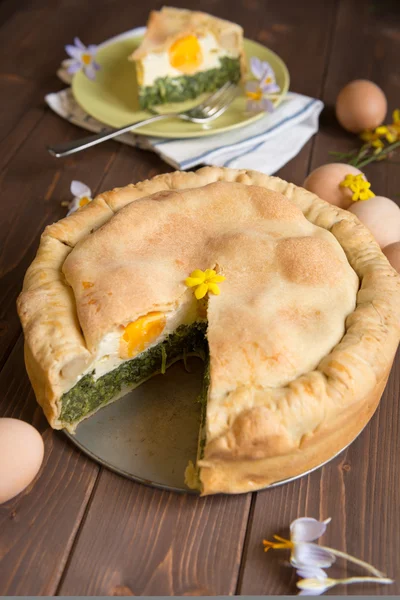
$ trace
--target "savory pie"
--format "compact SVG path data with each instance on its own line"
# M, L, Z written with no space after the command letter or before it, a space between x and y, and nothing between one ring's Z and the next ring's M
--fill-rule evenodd
M159 11L151 11L143 41L129 58L135 62L140 106L145 109L168 102L179 102L196 98L205 92L212 92L229 81L237 83L244 72L243 29L240 26L204 13L168 7L164 7Z
M80 421L186 355L200 355L205 361L203 408L197 465L189 467L185 476L190 485L199 487L203 494L248 492L308 470L329 459L354 439L374 412L384 388L400 337L400 280L366 228L353 215L327 203L302 188L258 172L207 167L196 172L175 172L102 194L85 207L45 229L36 258L28 269L17 305L25 334L26 367L38 400L52 427L74 430ZM221 294L213 283L206 294L197 294L194 285L208 269L215 271Z

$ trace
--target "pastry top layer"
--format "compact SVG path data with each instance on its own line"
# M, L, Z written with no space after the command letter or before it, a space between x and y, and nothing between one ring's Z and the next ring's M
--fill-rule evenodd
M235 491L224 484L218 464L284 456L296 451L304 445L323 444L329 432L336 431L346 414L357 420L356 406L378 390L387 376L399 339L400 313L400 280L366 228L352 215L287 182L252 171L208 167L193 173L175 172L99 195L92 203L45 229L36 258L28 270L17 306L25 333L26 365L37 397L53 427L59 427L60 398L67 382L89 364L97 341L113 320L130 319L143 308L131 300L172 306L191 291L182 284L190 269L216 266L226 274L219 297L210 297L208 309L209 337L212 360L212 386L207 418L207 444L201 465L204 473L209 473L205 491ZM329 347L314 354L314 339L323 342L323 331L319 329L317 310L331 339ZM267 476L256 481L245 474L240 491L262 486ZM146 250L143 239L153 244L154 254ZM94 303L85 305L90 290L100 311ZM301 291L306 302L293 306ZM105 266L109 271L110 282L100 273ZM131 296L118 302L128 288ZM83 287L83 276L94 286ZM271 320L271 313L279 314L279 319ZM351 440L343 433L343 445ZM233 182L229 186L217 182Z
M150 53L166 52L175 41L183 36L192 35L203 36L209 33L213 34L220 46L238 56L242 51L243 29L238 25L202 12L167 7L163 7L160 11L152 11L148 21L146 34L142 43L133 53L130 58L134 60L141 60Z
M358 280L337 240L331 233L309 222L298 207L281 194L261 187L217 181L199 189L160 192L132 203L122 209L103 226L77 244L64 262L63 273L74 294L78 317L88 350L95 355L102 339L109 333L152 311L175 312L180 305L189 303L194 291L185 286L185 280L193 270L215 268L226 277L220 297L210 296L208 312L208 335L211 363L211 395L221 395L242 386L278 387L315 367L343 335L345 318L355 307Z

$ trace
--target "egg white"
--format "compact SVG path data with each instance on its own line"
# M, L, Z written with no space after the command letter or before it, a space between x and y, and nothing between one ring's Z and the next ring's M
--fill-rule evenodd
M121 358L119 354L120 348L120 339L124 332L124 326L106 334L100 342L95 356L93 360L84 372L79 377L74 385L86 374L94 372L93 376L95 381L107 373L117 368L123 363L136 358L140 354L128 359ZM147 346L144 351L158 344L175 331L180 325L184 324L189 325L196 321L200 320L197 311L197 302L192 294L189 299L183 303L174 311L165 312L166 322L164 329L159 337Z
M169 59L169 51L160 53L149 53L141 62L143 73L143 77L142 86L151 86L158 77L178 77L185 74L171 66ZM209 33L206 36L197 38L202 51L203 61L195 73L220 67L220 58L227 56L236 58L238 53L235 54L221 47L213 34Z

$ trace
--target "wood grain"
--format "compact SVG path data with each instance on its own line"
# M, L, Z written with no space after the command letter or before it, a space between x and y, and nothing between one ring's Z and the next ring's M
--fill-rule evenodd
M147 3L100 0L95 5L77 0L18 0L0 0L0 100L3 118L0 123L0 346L0 416L13 416L31 422L42 432L46 447L45 463L36 483L14 500L0 506L0 594L25 595L133 595L284 594L296 592L294 571L284 564L288 555L263 551L261 540L276 533L286 536L290 521L302 515L334 519L322 541L372 562L393 577L400 572L399 523L399 416L400 362L397 358L380 407L370 424L352 446L322 470L282 487L248 496L199 498L162 492L133 483L101 469L80 454L58 433L51 432L36 404L23 365L22 340L14 303L25 271L34 256L42 228L66 213L60 202L70 199L69 185L73 178L86 182L94 193L154 176L171 169L154 154L109 142L65 160L52 159L45 150L46 143L82 137L82 131L58 118L44 106L43 95L63 87L54 74L65 54L63 47L77 35L86 43L97 43L127 29L145 24L150 7ZM278 175L300 185L310 168L329 161L329 150L347 150L359 142L337 126L332 109L337 92L351 78L372 77L387 93L391 111L400 98L398 62L400 16L393 1L311 0L301 4L290 0L240 0L228 3L223 0L174 0L174 6L200 9L243 24L246 36L259 41L278 53L289 66L292 90L323 99L326 105L319 134ZM366 170L377 193L395 196L400 191L399 157L392 163L373 165ZM373 586L333 589L334 593L399 593L398 583L390 588ZM333 575L354 574L341 563L331 571ZM150 8L159 8L163 1L153 1Z
M231 497L210 497L203 499L190 495L183 495L161 491L127 481L108 471L103 471L89 514L83 526L73 555L58 593L62 595L118 595L117 591L122 588L133 595L228 595L234 593L250 503L250 495Z
M35 401L23 364L22 339L21 337L0 375L0 415L20 419L33 423L43 436L45 447L45 460L36 481L17 497L0 506L0 595L53 595L71 549L78 528L91 494L99 469L97 465L79 453L68 443L62 433L52 431Z
M265 594L276 595L292 594L296 592L294 570L286 565L289 556L287 552L269 551L266 555L263 551L262 539L272 539L273 533L289 538L288 524L296 518L306 516L322 519L332 517L332 522L322 540L324 544L365 560L394 578L399 571L399 540L400 520L398 502L400 467L395 458L400 455L400 443L398 434L400 414L398 403L393 404L393 398L399 388L399 368L394 368L378 409L370 423L353 444L325 467L293 483L274 489L261 492L257 495L246 547L245 565L239 587L240 594L259 595ZM348 592L354 594L399 594L399 583L389 587L369 584L353 586ZM338 560L338 564L330 569L330 576L342 577L366 574L357 568ZM347 592L345 587L336 587L333 592L336 596Z
M400 466L395 458L399 456L397 431L399 419L398 403L400 368L399 357L397 357L379 409L361 436L333 462L302 480L284 487L258 494L248 535L244 565L238 589L243 594L286 594L295 592L295 578L284 564L285 559L276 552L263 553L261 539L277 533L287 537L290 520L302 516L321 518L333 517L333 522L323 540L328 545L347 552L370 562L393 577L400 572L399 554L388 549L398 548L399 513L396 507L398 502ZM333 42L322 98L326 106L312 153L311 169L330 161L329 150L345 151L360 144L358 139L342 130L335 122L333 108L338 91L347 81L357 78L371 78L384 88L392 108L391 99L399 96L399 80L392 74L396 72L393 63L393 38L387 33L392 30L394 14L373 11L378 6L370 3L341 1L338 6ZM376 193L383 195L393 193L400 184L399 168L394 165L381 163L370 166L366 171ZM400 588L398 583L392 586L362 585L333 588L332 594L397 594ZM346 576L346 565L342 563L331 570L332 576ZM349 575L354 575L354 569L349 569Z
M216 530L212 519L204 522L204 543L196 544L194 552L189 554L188 542L177 541L175 537L165 539L165 532L162 528L163 551L158 552L155 548L149 556L147 546L155 543L155 535L151 520L138 521L136 517L130 525L115 508L116 502L114 497L105 497L103 478L116 479L114 474L102 473L99 487L88 517L84 525L64 580L58 594L73 595L83 590L86 595L112 594L118 589L129 589L134 594L154 595L159 594L177 595L212 594L232 594L235 590L239 566L238 559L243 541L242 534L226 545L225 538L233 530L238 534L237 527L232 528L232 523L237 523L242 528L246 525L250 498L200 500L187 497L185 502L190 503L195 523L204 518L203 509L211 504L213 512L221 501L220 528ZM81 559L86 553L86 548L92 545L93 525L91 519L92 515L108 514L112 510L111 523L102 521L98 526L99 544L95 543L96 553L87 558L87 570L93 575L83 580L79 575L82 571ZM99 540L108 538L111 529L118 538L135 540L135 556L146 557L137 564L128 553L119 553L116 548L108 549ZM124 149L103 183L107 186L122 185L128 181L124 164L131 154L128 149ZM180 520L182 498L153 491L146 492L146 497L153 499L155 494L167 504L172 502L167 514L173 514ZM304 178L311 145L293 163L292 170L297 169L300 177ZM279 33L288 30L276 28L276 52L289 51L288 44L298 41L291 36L291 42ZM199 565L207 565L209 553L205 549L205 542L210 549L222 544L226 548L217 554L209 569L200 569ZM131 485L126 481L120 484L124 492L117 504L126 504L132 493ZM294 32L299 13L296 9L290 18L287 28ZM224 503L238 502L236 519L232 519L231 511ZM323 54L317 68L321 77L325 66ZM323 87L318 82L310 93L317 95ZM199 538L194 527L190 532L190 537ZM317 42L323 41L320 33ZM142 504L135 510L142 510ZM121 547L126 548L126 544L122 542ZM187 575L182 581L182 573ZM257 22L257 11L256 18L251 23ZM97 509L98 502L102 508Z

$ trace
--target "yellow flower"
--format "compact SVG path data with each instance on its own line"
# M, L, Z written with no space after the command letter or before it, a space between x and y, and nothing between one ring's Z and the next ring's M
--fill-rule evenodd
M400 109L395 109L392 116L393 122L391 127L395 129L398 134L400 134Z
M208 292L210 292L215 295L220 295L220 290L218 284L226 279L223 275L218 275L214 269L207 269L204 271L196 268L185 281L186 287L195 288L194 292L197 300L204 298Z
M376 195L370 190L371 184L366 180L362 174L354 175L348 173L343 181L341 181L339 185L342 187L347 187L353 192L352 199L354 201L363 200L361 201L368 200Z
M384 147L384 144L382 140L380 139L376 139L372 141L371 144L374 148L381 149Z
M392 124L379 126L373 130L367 130L361 133L360 136L362 140L370 144L377 149L382 149L384 146L382 139L384 139L390 144L395 143L400 135L400 110L396 109L393 113L393 120Z
M379 138L379 137L374 130L364 130L360 135L360 137L363 141L368 142L372 142L380 139Z
M375 133L381 137L385 137L388 142L391 143L395 142L397 139L397 133L391 130L391 126L387 126L383 125L376 128Z

